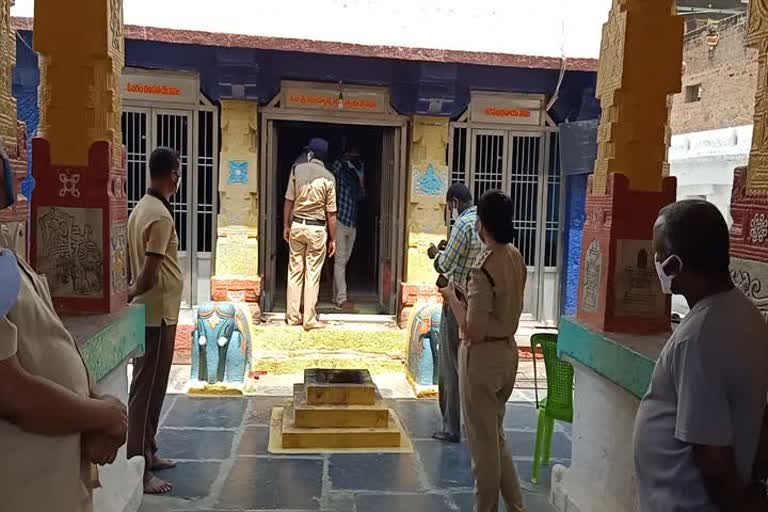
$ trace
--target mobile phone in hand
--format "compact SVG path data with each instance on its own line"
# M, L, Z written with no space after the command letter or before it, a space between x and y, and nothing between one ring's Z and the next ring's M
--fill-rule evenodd
M447 277L441 274L440 274L437 280L436 285L440 290L449 286L449 281Z

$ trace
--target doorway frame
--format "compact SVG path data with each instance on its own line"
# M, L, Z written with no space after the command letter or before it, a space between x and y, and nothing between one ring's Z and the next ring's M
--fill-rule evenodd
M280 227L268 221L273 218L279 203L274 191L275 177L269 167L275 151L273 132L276 121L288 121L314 123L371 126L395 128L400 138L397 159L398 165L395 171L395 189L393 190L396 200L393 223L396 228L393 252L396 256L392 270L394 289L393 300L390 308L393 313L386 315L396 317L404 267L405 220L406 198L408 179L408 128L409 118L396 113L388 104L384 113L366 113L358 112L286 108L279 106L283 91L279 91L267 106L259 109L260 125L260 166L259 187L259 272L263 280L262 285L261 306L263 311L272 312L274 305L274 279L268 276L275 273L276 262L270 256L271 244L279 243L277 236Z

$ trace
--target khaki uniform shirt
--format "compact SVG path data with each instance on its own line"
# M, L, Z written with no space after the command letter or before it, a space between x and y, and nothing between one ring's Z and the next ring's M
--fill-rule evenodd
M482 339L476 341L513 338L517 330L524 303L524 296L527 268L521 254L512 244L481 252L470 272L467 296L467 321L474 326L480 326Z
M143 266L146 254L154 254L164 256L158 272L158 280L154 287L141 296L136 298L135 302L145 304L146 325L150 327L160 327L163 322L167 325L177 325L183 290L183 277L178 258L178 247L179 243L172 214L166 202L149 193L144 196L131 213L128 222L129 263L133 280L137 279Z
M54 437L38 435L25 432L9 422L0 418L0 453L4 459L0 471L0 511L63 511L83 512L91 509L91 494L87 487L90 465L82 462L80 434ZM0 317L0 361L16 356L21 366L32 375L44 378L84 397L90 395L87 371L75 342L54 311L46 279L20 260L21 284L17 302L6 317Z
M288 201L294 201L293 217L309 220L325 221L328 213L333 213L337 211L336 199L335 180L333 176L325 167L322 161L313 158L310 162L300 164L295 166L290 177L285 197Z

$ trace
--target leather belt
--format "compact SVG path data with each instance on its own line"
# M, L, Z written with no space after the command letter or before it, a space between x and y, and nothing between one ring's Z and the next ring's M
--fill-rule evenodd
M482 341L479 343L498 342L509 342L514 340L514 338L512 337L487 337Z
M304 219L300 218L295 218L294 217L293 222L310 226L324 226L326 225L326 221L322 220Z

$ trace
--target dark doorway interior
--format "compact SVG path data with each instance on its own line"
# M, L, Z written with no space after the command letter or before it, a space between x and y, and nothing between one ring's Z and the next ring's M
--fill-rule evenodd
M333 162L340 157L349 145L357 146L365 166L365 179L366 197L360 207L357 230L357 237L352 255L347 267L347 281L349 298L357 305L360 312L377 313L379 275L377 225L381 210L382 135L384 129L380 127L308 122L282 121L276 123L277 133L277 158L276 203L278 207L276 232L277 236L275 291L275 306L278 311L284 309L287 278L288 246L282 239L284 195L289 181L291 166L311 137L321 137L328 140L330 148L326 166L330 169ZM319 308L321 312L332 312L333 262L327 259L322 278Z

